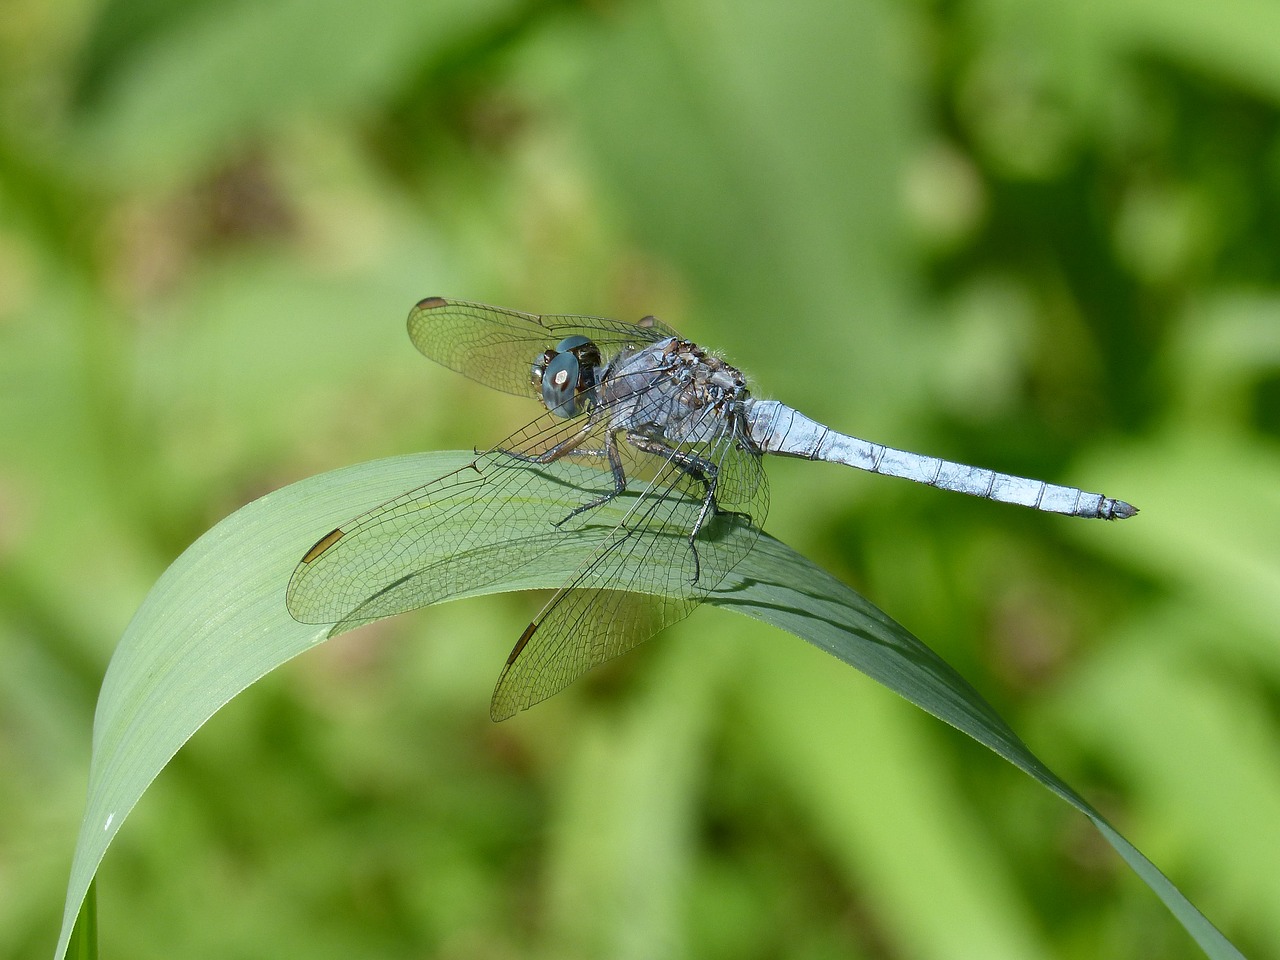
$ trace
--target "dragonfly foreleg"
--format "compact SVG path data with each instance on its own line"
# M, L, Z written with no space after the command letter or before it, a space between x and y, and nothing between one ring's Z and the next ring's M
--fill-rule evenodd
M590 456L604 456L606 451L587 451L578 449L579 445L584 441L590 431L588 426L543 452L535 454L527 454L517 451L498 448L498 452L517 460L530 463L546 464L554 462L572 453Z

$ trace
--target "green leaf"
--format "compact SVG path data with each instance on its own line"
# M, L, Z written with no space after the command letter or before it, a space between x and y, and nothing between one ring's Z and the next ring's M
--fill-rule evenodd
M98 956L96 880L91 881L88 890L81 903L71 935L67 953L68 960L95 960Z
M300 481L249 504L213 528L179 557L158 581L127 628L107 670L96 712L87 804L73 860L57 957L63 957L74 921L108 845L145 790L186 740L226 702L269 671L327 638L330 627L299 624L284 609L284 588L299 557L319 536L353 516L415 486L469 463L474 454L450 452L412 455L358 465ZM1085 814L1212 957L1239 957L1239 953L1142 854L1117 833L1093 808L1041 763L976 691L930 649L856 593L784 545L766 535L708 601L792 632L858 669L997 752ZM539 563L452 597L560 585L574 570L582 557L568 549L539 557Z

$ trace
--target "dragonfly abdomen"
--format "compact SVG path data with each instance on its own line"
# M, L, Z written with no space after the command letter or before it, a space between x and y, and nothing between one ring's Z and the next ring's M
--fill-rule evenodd
M839 433L777 401L750 401L746 414L751 437L763 452L838 463L887 476L898 477L947 490L1044 511L1087 518L1124 519L1138 512L1131 504L1072 487L1057 485L893 448Z

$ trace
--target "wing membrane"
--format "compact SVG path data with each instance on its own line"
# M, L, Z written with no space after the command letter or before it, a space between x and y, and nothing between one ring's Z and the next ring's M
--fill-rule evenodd
M627 346L639 346L676 335L670 328L651 317L637 324L603 318L568 315L537 315L471 302L432 297L419 302L410 312L407 324L410 338L421 353L442 365L500 391L538 398L530 383L530 369L535 358L568 336L582 334L595 341L606 358Z
M585 419L566 421L546 414L467 466L410 491L327 533L295 568L285 596L290 614L303 623L337 623L335 632L426 605L494 581L529 562L567 537L582 542L583 549L592 550L609 530L586 514L555 527L573 508L612 491L614 479L598 457L565 458L548 464L529 464L513 457L507 450L536 454L584 428Z
M646 436L630 444L606 404L568 421L547 413L465 467L408 492L330 532L308 551L293 573L286 595L289 612L303 622L334 623L334 633L492 584L556 550L586 557L573 577L554 594L517 642L495 688L490 712L497 721L550 696L593 667L629 650L671 623L688 615L752 548L768 508L768 488L758 452L741 433L738 419L707 409L701 426L688 434L704 438L672 449ZM429 298L416 305L408 320L410 336L424 355L494 388L532 396L528 373L535 357L567 336L583 334L596 342L605 358L676 334L650 317L639 325L588 317L528 314L468 302ZM620 463L628 489L619 494L613 461Z
M678 466L674 456L660 463L656 474L625 517L572 578L548 602L520 638L500 676L491 701L491 716L496 722L555 694L592 668L626 652L693 611L755 544L768 504L768 488L759 457L746 450L728 426L710 443L682 446L679 451L716 464L721 480L717 490L719 510L710 516L691 545L689 536L703 507L704 485Z

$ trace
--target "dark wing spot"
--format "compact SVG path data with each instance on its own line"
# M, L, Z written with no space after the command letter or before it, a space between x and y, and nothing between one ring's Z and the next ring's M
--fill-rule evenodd
M536 622L531 622L522 634L508 657L507 664L509 666L516 660L525 647L537 628Z
M340 539L344 536L344 532L341 528L332 530L314 544L306 553L303 557L301 562L305 564L312 562L324 553Z

